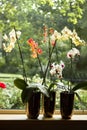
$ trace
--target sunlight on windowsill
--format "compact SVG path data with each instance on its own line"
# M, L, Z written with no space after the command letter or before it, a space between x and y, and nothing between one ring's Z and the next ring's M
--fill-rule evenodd
M27 120L27 118L25 110L0 110L0 120ZM74 110L71 120L87 120L87 110L82 111L84 110ZM59 109L58 111L57 109L54 113L53 117L51 118L44 118L43 116L43 112L41 111L39 116L38 119L39 120L61 120L61 117Z
M27 114L0 114L0 120L28 120L28 119L26 115ZM39 115L38 120L62 120L61 117L61 115L53 115L53 117L51 118L44 118L43 115ZM72 115L72 118L69 120L87 120L87 115Z

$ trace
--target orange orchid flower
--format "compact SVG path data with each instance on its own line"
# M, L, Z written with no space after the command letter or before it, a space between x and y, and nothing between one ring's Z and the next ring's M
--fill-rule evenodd
M27 41L31 48L32 52L32 57L35 58L37 57L37 54L42 54L42 49L38 47L38 43L36 42L31 38L29 39L27 40L29 41Z

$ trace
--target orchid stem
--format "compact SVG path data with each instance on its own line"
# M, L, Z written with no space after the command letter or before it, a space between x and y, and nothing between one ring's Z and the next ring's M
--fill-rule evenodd
M41 70L41 71L43 74L44 76L44 74L41 62L38 54L37 55L37 56L39 63Z
M47 71L49 66L52 54L54 49L56 45L56 41L55 39L55 44L52 49L51 53L49 54L49 58L47 66L45 71L43 80L42 84L44 84L45 83Z
M19 50L21 60L23 69L23 77L25 81L26 83L27 81L27 77L24 65L24 62L21 49L19 44L18 39L16 32L16 29L14 28L16 36L18 48Z

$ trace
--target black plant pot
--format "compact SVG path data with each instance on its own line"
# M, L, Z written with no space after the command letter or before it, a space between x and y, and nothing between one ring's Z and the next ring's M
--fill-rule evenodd
M65 92L61 92L60 95L60 112L63 120L64 119L70 119L72 115L73 111L74 99L75 92L74 94L74 92L70 92L64 91Z
M27 103L27 111L26 112L28 119L37 119L38 115L39 117L40 109L40 97L41 93L39 92L34 92L32 95L32 96L28 102Z
M48 97L44 96L44 117L46 117L51 118L53 115L55 108L55 102L56 92L55 91L51 91L49 95L51 96Z

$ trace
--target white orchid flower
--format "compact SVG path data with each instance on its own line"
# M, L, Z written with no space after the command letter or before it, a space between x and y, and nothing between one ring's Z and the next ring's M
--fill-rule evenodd
M21 34L21 32L19 31L15 32L15 30L13 28L12 30L9 34L9 39L8 36L5 34L3 37L6 42L10 42L6 44L8 45L4 44L6 43L3 43L3 47L6 53L7 52L11 52L15 46L15 43L18 37L19 38ZM16 35L17 35L17 36L16 37Z
M55 64L54 62L51 66L50 74L53 76L54 75L56 75L57 78L62 78L62 72L65 66L63 62L64 61L60 61L60 64Z
M15 33L17 34L17 38L20 38L21 34L21 33L22 32L18 31Z
M9 39L7 35L5 34L3 37L4 40L8 41Z
M55 39L60 40L61 38L61 33L59 33L59 32L55 30L53 35L55 36Z
M62 37L60 32L59 34L59 32L55 30L51 37L50 36L51 43L55 43L55 40L61 40L61 36Z
M51 68L50 73L52 76L56 74L55 68L53 69L52 70Z
M52 63L50 67L53 68L55 68L55 63L56 62Z
M78 49L74 48L72 48L69 52L68 50L67 57L70 58L74 58L77 54L79 56L80 55L80 51Z
M76 45L74 46L85 45L86 44L84 40L81 40L77 33L75 29L74 29L71 37L73 45L74 44Z
M61 59L60 64L63 70L65 67L65 65L63 61Z
M62 35L62 38L66 40L72 36L72 31L66 27L63 27L65 28L61 31Z
M13 47L10 43L10 45L6 47L6 45L7 44L3 43L3 47L6 53L7 52L11 52L13 48Z

